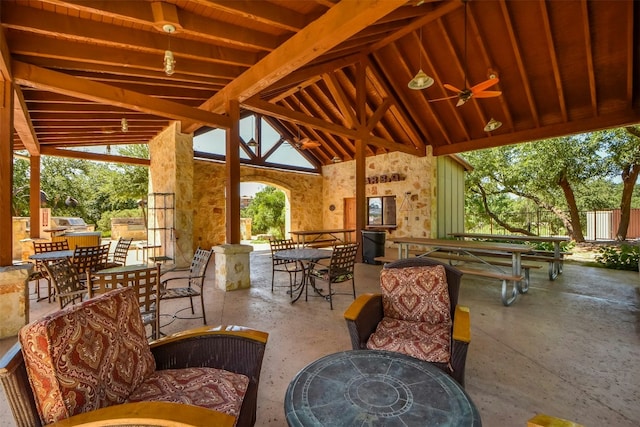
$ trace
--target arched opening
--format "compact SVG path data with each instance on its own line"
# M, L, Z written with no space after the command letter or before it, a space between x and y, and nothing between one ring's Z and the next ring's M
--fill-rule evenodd
M262 178L257 180L243 179L240 186L241 227L242 243L252 245L257 250L268 249L268 239L273 238L284 238L288 236L291 229L291 217L290 190L277 183L266 181Z

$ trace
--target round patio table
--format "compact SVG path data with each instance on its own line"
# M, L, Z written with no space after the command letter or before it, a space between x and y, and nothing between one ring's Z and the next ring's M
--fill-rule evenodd
M335 427L368 426L449 426L481 426L481 420L476 407L462 387L444 372L431 364L399 353L373 350L355 350L331 354L313 362L301 370L294 378L286 391L284 408L288 425L292 427L330 426Z

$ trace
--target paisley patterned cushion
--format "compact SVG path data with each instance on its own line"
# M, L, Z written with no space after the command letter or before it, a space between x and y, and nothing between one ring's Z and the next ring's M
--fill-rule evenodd
M35 397L38 410L43 423L48 424L77 414L123 402L155 369L155 362L148 345L139 310L139 304L132 288L124 288L107 293L78 305L54 313L22 328L19 335L26 367Z
M129 402L148 401L161 401L196 405L228 414L237 418L240 412L243 399L249 383L249 378L244 375L213 368L187 368L183 369L170 369L157 371L144 381L131 395L128 400Z
M384 316L391 318L416 322L426 322L433 325L443 323L451 323L450 302L445 269L442 265L426 266L384 269L381 272L381 284Z
M385 317L378 325L376 330L370 337L367 343L367 349L384 350L398 352L429 362L450 363L450 354L451 324L445 322L433 325L423 322L406 321Z

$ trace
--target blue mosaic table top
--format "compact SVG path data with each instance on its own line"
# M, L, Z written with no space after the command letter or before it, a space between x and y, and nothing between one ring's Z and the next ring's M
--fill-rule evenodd
M444 372L430 364L399 353L368 350L353 350L328 355L310 364L298 373L287 389L285 399L285 414L289 426L329 426L333 427L350 426L384 426L388 427L401 426L481 426L480 416L475 406L461 386Z

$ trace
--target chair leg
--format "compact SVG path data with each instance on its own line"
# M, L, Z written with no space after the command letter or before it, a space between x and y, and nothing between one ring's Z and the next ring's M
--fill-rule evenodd
M329 290L328 297L330 305L330 309L333 310L332 299L333 292L332 291L332 284L330 279L328 283Z
M192 297L188 297L190 298L190 302L192 313L193 314L195 314L193 302Z
M276 270L272 268L272 275L271 290L273 293L274 289L275 272L275 271Z
M203 322L205 326L207 324L206 319L205 309L204 302L204 296L202 291L201 289L200 295L202 312Z

